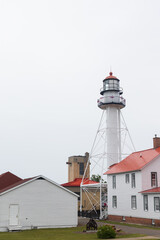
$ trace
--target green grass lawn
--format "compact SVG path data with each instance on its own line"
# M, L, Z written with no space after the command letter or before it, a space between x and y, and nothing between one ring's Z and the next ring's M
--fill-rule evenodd
M85 227L78 227L74 228L56 229L45 229L33 230L29 230L17 232L12 232L0 233L0 240L91 240L98 239L96 233L83 233L83 230L85 230ZM145 236L143 235L132 234L128 235L122 235L118 237L134 237Z

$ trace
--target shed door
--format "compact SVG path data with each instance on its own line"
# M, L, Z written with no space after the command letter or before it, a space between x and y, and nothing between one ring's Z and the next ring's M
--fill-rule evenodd
M10 208L9 213L10 211L9 218L9 225L18 225L19 219L19 205L15 204L14 205L10 205Z

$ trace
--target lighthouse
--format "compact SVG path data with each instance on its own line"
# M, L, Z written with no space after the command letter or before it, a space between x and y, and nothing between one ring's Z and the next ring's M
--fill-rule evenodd
M120 114L121 109L125 107L126 106L126 102L124 98L122 97L123 91L121 87L120 86L120 81L117 77L113 76L113 72L110 72L108 76L103 80L103 86L101 90L100 91L100 95L101 93L102 97L98 99L98 107L101 109L105 111L106 119L106 140L107 162L107 167L109 167L121 161L121 118Z
M80 196L81 201L80 206L81 213L83 209L82 203L82 199L88 199L90 206L90 211L94 211L98 215L97 210L99 210L99 216L101 219L107 217L107 178L105 179L106 175L104 174L108 168L119 162L131 152L135 151L135 148L126 124L123 116L121 110L126 106L126 102L123 96L123 90L120 86L120 80L116 77L115 77L111 71L108 76L103 80L103 86L100 90L101 97L98 100L98 106L102 111L102 113L98 127L89 156L82 180L80 188ZM90 177L98 175L100 176L101 180L95 184L86 184L87 174L87 170L90 166ZM97 197L97 192L99 195L99 200ZM97 201L96 208L95 207L95 201Z

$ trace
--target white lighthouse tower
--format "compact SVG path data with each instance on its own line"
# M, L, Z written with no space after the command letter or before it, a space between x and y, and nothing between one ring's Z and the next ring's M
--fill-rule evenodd
M106 132L106 139L107 147L106 145L107 155L107 167L111 166L112 165L121 161L121 122L120 109L124 108L126 104L125 100L122 96L123 92L121 87L120 89L120 80L114 76L113 75L110 71L110 75L103 80L103 88L99 91L102 96L98 101L98 107L105 111L106 115L106 121L107 125Z
M86 168L83 177L81 185L80 200L81 198L80 209L82 213L83 208L82 201L88 199L90 210L90 212L94 211L97 215L98 209L100 212L99 216L102 220L103 216L105 219L107 215L107 179L105 173L109 167L121 161L122 158L125 157L132 152L135 151L135 148L122 114L121 109L126 106L126 102L122 95L123 93L122 89L120 86L120 80L116 77L110 72L108 76L103 80L103 86L99 93L103 96L98 99L98 107L102 109L102 114L98 128L89 156ZM94 184L86 184L87 180L87 169L90 165L90 179L93 180L95 176L99 176L100 181ZM97 194L100 198L98 200Z

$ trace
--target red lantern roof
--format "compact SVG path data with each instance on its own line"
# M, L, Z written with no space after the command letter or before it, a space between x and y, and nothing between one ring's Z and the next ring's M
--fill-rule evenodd
M104 78L107 79L117 79L117 77L113 76L113 74L114 73L110 72L108 77Z

